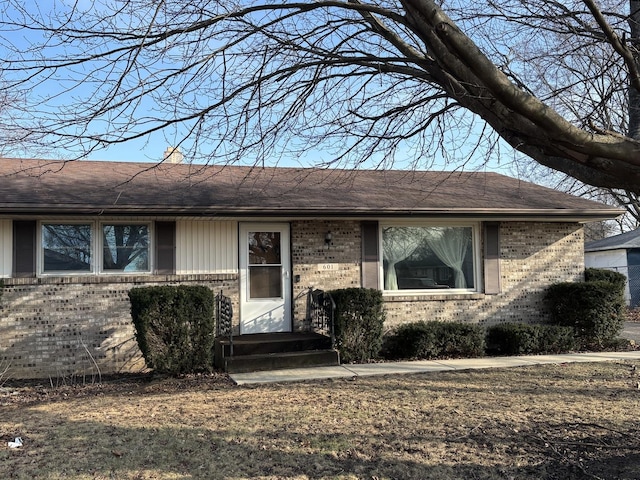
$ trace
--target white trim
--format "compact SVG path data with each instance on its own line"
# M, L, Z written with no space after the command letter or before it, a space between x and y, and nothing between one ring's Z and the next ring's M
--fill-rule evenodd
M154 223L150 221L144 221L130 220L126 221L118 220L106 220L97 222L96 233L96 237L101 238L96 242L97 248L96 260L98 258L98 274L103 275L148 275L153 273L155 265L153 264L155 257L154 253L155 249L155 244L154 240L155 236ZM104 225L147 225L148 245L147 259L148 261L148 270L143 270L128 271L122 270L116 270L104 271L104 254L103 229Z
M292 270L291 247L291 227L289 223L282 222L278 223L251 223L239 222L238 227L239 259L239 290L240 312L240 334L255 333L288 332L292 331L292 293L291 274ZM275 232L281 232L281 251L280 260L282 288L282 296L275 298L249 298L249 254L247 242L249 232L260 232L258 231Z
M92 219L85 220L81 219L63 219L57 218L41 219L37 222L36 243L37 247L36 262L37 276L45 277L56 276L101 275L108 276L129 274L134 275L152 275L154 271L154 225L153 221L132 219L102 219L98 220ZM89 270L82 270L44 271L43 225L47 224L58 225L89 225L91 230L91 239L90 252L91 258ZM144 271L124 271L118 270L104 271L103 258L103 239L102 230L104 225L146 225L148 232L148 257L149 269Z
M36 263L36 269L38 276L61 276L96 275L95 249L95 220L84 220L50 219L52 220L39 220L37 224L36 241L37 248ZM91 257L89 270L59 271L44 271L44 258L43 235L44 229L43 224L62 225L87 225L91 228L90 253Z

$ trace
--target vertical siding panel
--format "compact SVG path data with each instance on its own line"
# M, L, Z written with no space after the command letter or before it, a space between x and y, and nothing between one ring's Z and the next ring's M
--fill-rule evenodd
M203 263L206 268L211 271L216 270L215 260L212 256L211 245L211 239L212 231L215 226L215 222L203 222L202 229L202 234L200 238L200 247L203 253Z
M200 249L199 248L200 244L199 237L201 234L201 222L192 222L190 232L191 230L190 243L190 254L189 258L190 262L190 273L204 273L206 266L203 266L203 261Z
M237 254L238 250L237 241L237 223L233 221L220 221L184 220L178 222L178 266L178 271L183 274L214 273L237 273Z
M224 242L222 242L221 234L224 229L225 222L221 222L217 224L218 228L213 228L212 224L212 234L209 240L209 244L208 248L211 253L212 257L212 263L220 270L224 270L224 266L221 260L223 255L223 248Z
M0 220L0 277L10 277L12 270L12 224L11 220Z
M238 246L239 242L238 235L238 229L237 222L228 222L226 233L227 254L225 258L225 267L228 272L238 272Z
M200 223L195 221L190 223L189 250L189 273L200 273L203 271L202 260L198 247L199 243L198 236L200 233L199 229Z
M211 271L212 269L211 261L208 248L206 246L207 243L206 240L210 235L211 225L209 222L199 222L198 227L198 233L197 240L198 242L197 251L200 252L201 258L201 262L197 267L200 269L205 269Z

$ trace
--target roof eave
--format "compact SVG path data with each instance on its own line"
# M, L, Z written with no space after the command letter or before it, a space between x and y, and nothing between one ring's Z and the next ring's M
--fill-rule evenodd
M114 216L153 215L236 216L243 217L250 216L327 217L422 217L490 218L496 220L526 220L539 219L543 220L588 222L613 219L623 214L625 210L617 209L569 209L475 208L417 208L411 209L401 208L301 207L297 208L285 207L207 206L125 205L86 205L70 204L44 205L22 204L0 204L0 215L26 215L30 216L43 215L88 215L95 216L110 215Z

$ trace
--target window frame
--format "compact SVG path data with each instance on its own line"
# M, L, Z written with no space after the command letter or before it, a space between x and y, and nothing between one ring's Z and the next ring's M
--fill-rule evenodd
M103 219L99 220L65 219L54 218L37 221L37 266L36 270L38 276L48 277L57 276L80 276L87 275L91 276L98 275L110 276L117 275L151 275L154 271L154 251L155 245L154 232L154 222L149 220L129 221L119 219L113 220ZM90 270L65 270L45 271L44 246L44 240L43 236L45 225L89 225L91 237L90 251L91 255ZM104 270L104 250L103 229L105 225L146 225L147 229L148 269L139 271L109 270Z
M91 221L75 220L54 219L50 220L42 220L38 222L38 228L37 243L38 253L37 257L38 265L37 269L40 275L45 276L58 276L81 275L91 275L95 274L96 265L95 258L95 222ZM45 254L44 239L45 225L88 225L90 230L90 243L89 247L90 257L89 270L57 270L45 271Z
M476 294L482 292L482 277L481 226L481 222L477 221L457 221L453 220L441 221L399 220L379 221L378 237L379 281L384 296L413 296L417 295L432 296ZM472 248L472 257L474 288L454 288L438 289L420 288L389 290L385 289L384 252L383 231L389 227L464 227L471 228L472 236L471 242Z
M153 271L153 267L152 263L153 259L153 239L152 222L148 221L123 221L119 220L111 221L104 220L97 222L97 232L100 238L97 248L98 250L99 265L98 274L109 275L138 275L151 274ZM105 270L104 263L104 238L103 233L105 225L112 226L130 226L134 225L139 226L143 225L147 227L147 260L148 266L147 270L137 270L133 271L119 270Z

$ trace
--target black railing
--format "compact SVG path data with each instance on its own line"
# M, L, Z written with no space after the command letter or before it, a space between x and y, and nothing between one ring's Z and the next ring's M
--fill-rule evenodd
M307 300L307 316L313 329L318 332L331 337L331 346L335 349L334 315L336 304L329 293L318 289L309 288Z
M233 311L231 299L220 291L220 293L216 295L215 300L216 330L216 337L227 337L229 340L229 356L233 356L233 328L232 323L233 315Z

